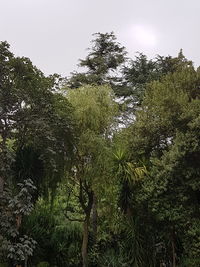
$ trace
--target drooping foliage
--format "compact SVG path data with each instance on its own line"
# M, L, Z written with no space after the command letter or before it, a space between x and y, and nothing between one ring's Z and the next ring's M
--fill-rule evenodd
M79 132L78 141L76 145L76 159L71 177L72 181L77 187L79 204L83 212L84 216L82 219L84 223L83 228L82 257L82 263L84 267L88 266L88 249L90 217L93 211L93 234L94 240L96 240L97 232L97 199L99 198L101 190L105 183L107 166L106 157L108 150L109 136L111 133L111 127L114 126L114 118L117 111L117 106L114 100L114 95L112 89L107 86L92 86L88 85L72 91L68 92L68 98L74 109L74 116L77 123L77 129Z
M64 174L64 170L69 158L72 153L72 124L70 116L71 110L70 106L64 97L54 92L57 86L56 82L58 77L57 75L45 77L43 73L34 66L28 58L22 58L16 57L9 51L9 46L6 42L0 43L0 188L1 200L0 204L1 208L1 239L5 245L2 250L7 251L8 256L16 264L24 261L27 265L27 257L31 255L31 247L34 243L25 237L21 237L20 232L22 218L31 212L24 212L28 204L32 200L32 195L26 194L26 186L31 185L33 180L37 186L37 193L34 193L35 199L46 191L54 191L58 182ZM3 230L9 221L10 231L14 231L16 235L7 236ZM24 194L22 203L17 200ZM22 184L20 191L16 188ZM14 200L17 205L12 205ZM34 167L39 169L33 171ZM26 250L23 244L26 244ZM26 183L27 180L31 182ZM6 212L5 216L2 215Z

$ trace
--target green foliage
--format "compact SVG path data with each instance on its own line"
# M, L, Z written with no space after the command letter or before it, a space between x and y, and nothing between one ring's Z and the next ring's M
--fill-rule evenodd
M9 141L14 143L12 151L17 152L17 166L13 166L15 174L12 178L18 182L31 177L25 176L30 174L30 166L33 162L31 162L25 166L18 161L24 161L24 158L20 160L20 157L26 157L28 152L30 158L34 153L34 161L39 162L42 172L38 173L32 173L32 177L38 186L38 191L42 186L44 191L50 188L55 188L63 173L63 171L72 154L73 147L72 140L73 139L72 132L73 124L71 118L71 108L65 97L58 93L57 83L58 75L52 75L46 78L43 73L33 65L29 59L16 57L9 51L9 45L5 42L0 43L0 66L1 70L0 83L1 83L0 92L1 122L0 121L1 137L1 147L2 151L1 155L1 171L5 171L1 174L2 179L7 180L6 176L11 176L8 170L12 170L11 165L12 161L8 157L8 152L3 153L6 148L5 144ZM48 177L44 183L44 179Z
M128 157L128 153L123 149L121 148L117 148L117 150L113 153L114 169L113 167L114 174L116 177L118 181L119 189L119 204L121 208L121 209L126 215L130 216L132 212L132 201L133 197L132 196L136 189L143 179L147 174L147 171L146 166L138 166L142 162L138 163L134 162L135 161L130 162Z
M36 188L30 179L26 180L25 179L24 183L20 183L16 185L19 187L19 192L14 198L10 199L8 207L12 209L16 215L26 215L30 214L33 208L32 199L32 192L37 189Z
M116 37L113 32L110 33L98 33L94 34L95 38L92 42L92 46L89 50L89 53L84 60L80 60L80 66L88 69L86 70L88 71L80 73L74 72L70 78L67 83L69 87L74 88L78 88L86 84L97 85L110 84L115 92L118 88L120 79L119 74L119 69L126 60L126 53L125 48L116 41Z
M80 261L80 255L81 232L81 228L79 224L75 222L69 222L65 217L63 213L64 207L61 200L59 201L55 198L54 206L52 210L49 203L40 200L35 209L30 216L26 219L23 231L28 232L37 242L37 246L34 253L33 263L38 263L41 259L49 262L50 266L77 266Z
M35 249L37 242L31 238L29 238L28 236L24 236L20 238L18 243L14 243L9 246L8 247L8 255L7 257L12 260L14 260L14 262L18 262L25 261L29 256L33 256L33 250Z
M97 33L87 56L84 60L80 60L80 66L85 68L85 72L73 74L67 82L67 88L60 90L60 78L57 74L47 77L31 63L30 59L15 57L10 51L7 42L0 42L0 226L0 257L4 262L7 258L13 266L17 264L42 267L55 266L106 266L131 266L135 267L176 266L199 266L200 250L200 224L199 215L200 193L200 114L200 69L194 69L193 64L184 57L181 50L176 58L159 56L150 60L142 53L138 54L134 60L127 61L125 49L118 43L113 33ZM118 127L116 121L121 119L124 128ZM118 105L122 108L119 116ZM116 101L116 95L122 97Z
M123 68L123 75L124 79L123 84L124 82L122 93L123 96L131 96L131 101L134 101L135 104L140 104L143 100L147 86L147 84L153 81L159 81L165 76L170 73L174 73L192 66L192 62L187 60L182 53L182 49L177 57L173 58L170 56L164 57L159 55L154 59L148 59L147 56L142 53L138 53L134 60L129 60L129 64Z
M182 263L181 261L181 266L183 267L192 266L190 267L195 267L200 265L200 259L198 258L194 259L196 258L186 258L185 260L183 259Z
M103 267L118 267L123 266L121 267L126 267L130 266L130 263L127 258L120 253L117 252L113 249L108 249L105 254L100 258L98 264Z
M4 203L0 208L1 220L0 224L2 245L1 249L3 253L3 258L6 254L7 257L15 262L27 261L28 257L33 255L33 251L36 245L36 241L26 235L22 236L20 234L19 229L21 225L23 215L29 215L33 208L32 202L32 198L31 193L36 189L33 184L31 180L26 180L22 183L18 184L19 192L14 197L10 194L3 196Z
M81 179L84 183L98 194L104 186L104 183L109 175L109 161L108 157L109 153L109 138L111 135L115 121L115 116L117 113L117 106L114 100L113 92L109 86L85 86L72 91L69 91L68 96L69 101L74 108L74 115L77 127L78 135L76 146L76 159L74 169L75 173L72 179L79 183Z
M48 262L41 262L36 266L39 267L49 267L50 266Z
M149 174L143 181L142 187L137 193L136 199L140 208L144 209L142 217L146 213L153 218L157 229L153 229L156 239L156 243L162 242L166 253L161 256L162 261L172 261L172 256L171 246L174 244L176 251L175 261L178 263L183 255L192 255L197 258L199 257L199 243L198 239L191 239L189 233L191 231L197 236L199 220L197 214L199 200L199 167L197 163L199 156L199 132L198 134L199 106L198 91L200 81L199 78L199 73L190 66L184 67L175 72L164 77L161 81L157 81L149 84L141 109L137 114L136 119L136 123L131 127L132 137L132 157L137 158L142 156L149 159ZM158 255L155 250L155 254L158 260Z
M0 42L0 68L1 72L0 77L0 191L1 197L0 208L1 222L0 229L1 235L0 237L2 244L0 248L3 252L3 258L7 255L14 262L18 263L24 260L27 264L28 257L32 255L35 244L34 240L21 235L21 227L23 216L30 214L33 207L33 203L32 194L35 194L35 201L40 194L44 195L44 191L48 192L51 188L55 189L58 183L62 178L73 148L71 131L72 127L71 118L69 114L71 110L66 98L54 91L58 89L57 82L60 78L56 75L45 77L43 73L34 66L28 58L23 58L15 57L9 50L9 45L5 42ZM29 178L32 178L38 186L38 194L33 193L35 188ZM40 171L33 171L33 169L38 167L38 161L40 164ZM16 189L19 185L20 189Z
M113 152L114 160L114 161L116 165L116 175L120 177L121 176L126 181L130 184L132 183L133 184L142 179L143 179L145 174L147 174L147 170L145 166L139 167L136 166L136 163L132 162L128 162L127 155L127 153L123 150L122 149L118 149L114 154Z
M113 121L113 116L117 115L117 106L114 101L114 97L112 89L108 86L104 85L105 86L88 86L90 85L73 90L68 91L68 98L70 102L74 108L75 116L80 131L90 130L98 134L104 134L107 129L111 125Z

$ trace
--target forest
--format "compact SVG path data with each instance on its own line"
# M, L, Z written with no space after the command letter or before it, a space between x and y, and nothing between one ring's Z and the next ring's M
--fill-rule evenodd
M181 49L177 57L157 55L152 60L142 53L136 53L135 59L130 58L125 48L118 42L114 32L94 34L86 57L78 62L79 69L66 78L54 73L48 77L33 64L29 58L14 56L7 41L0 42L0 267L196 267L200 266L200 69L185 57Z

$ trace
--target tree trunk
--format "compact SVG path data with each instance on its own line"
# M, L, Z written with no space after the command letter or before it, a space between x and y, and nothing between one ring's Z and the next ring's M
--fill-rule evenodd
M1 167L0 173L1 171L0 178L0 195L2 195L4 190L4 185L6 181L6 173L8 170L8 166L7 168L8 162L7 151L7 147L6 143L7 139L7 130L4 130L2 134L1 135L2 140L0 142L1 158L0 156L1 164L0 169ZM7 125L6 122L5 124ZM3 171L2 169L3 167Z
M172 253L172 267L176 267L176 260L175 245L174 230L174 228L171 235L171 239Z
M89 230L90 216L93 205L93 199L94 193L84 179L84 181L83 182L80 178L79 182L80 181L79 197L80 203L85 214L85 219L83 225L83 236L81 252L82 256L82 261L83 267L88 267L88 256L87 252L88 248L88 242ZM83 191L87 192L88 200L87 205L85 202L83 196Z
M88 254L87 252L88 248L88 244L89 228L89 224L90 214L87 214L83 225L83 232L82 249L81 251L82 255L82 259L83 267L88 267Z
M97 198L95 194L94 193L93 198L92 214L92 222L93 238L93 242L95 246L97 239L97 233L98 219L97 204Z
M126 215L128 219L132 218L132 210L130 206L128 204L126 211Z
M26 256L25 258L24 267L27 267L28 266L27 262L28 264L28 257Z
M3 193L4 187L4 180L2 176L0 176L0 195L4 194Z

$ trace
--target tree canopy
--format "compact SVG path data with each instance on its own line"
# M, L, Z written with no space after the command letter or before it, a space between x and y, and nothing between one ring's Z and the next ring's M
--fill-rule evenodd
M144 53L137 53L135 58L129 59L125 48L117 41L115 33L95 33L87 56L79 62L84 72L73 72L69 78L62 78L56 74L45 76L27 57L17 57L11 52L8 42L0 42L0 266L31 267L119 266L148 267L167 266L196 267L200 266L200 221L199 216L200 194L200 69L194 67L192 62L184 57L182 49L176 57L158 55L151 60Z

